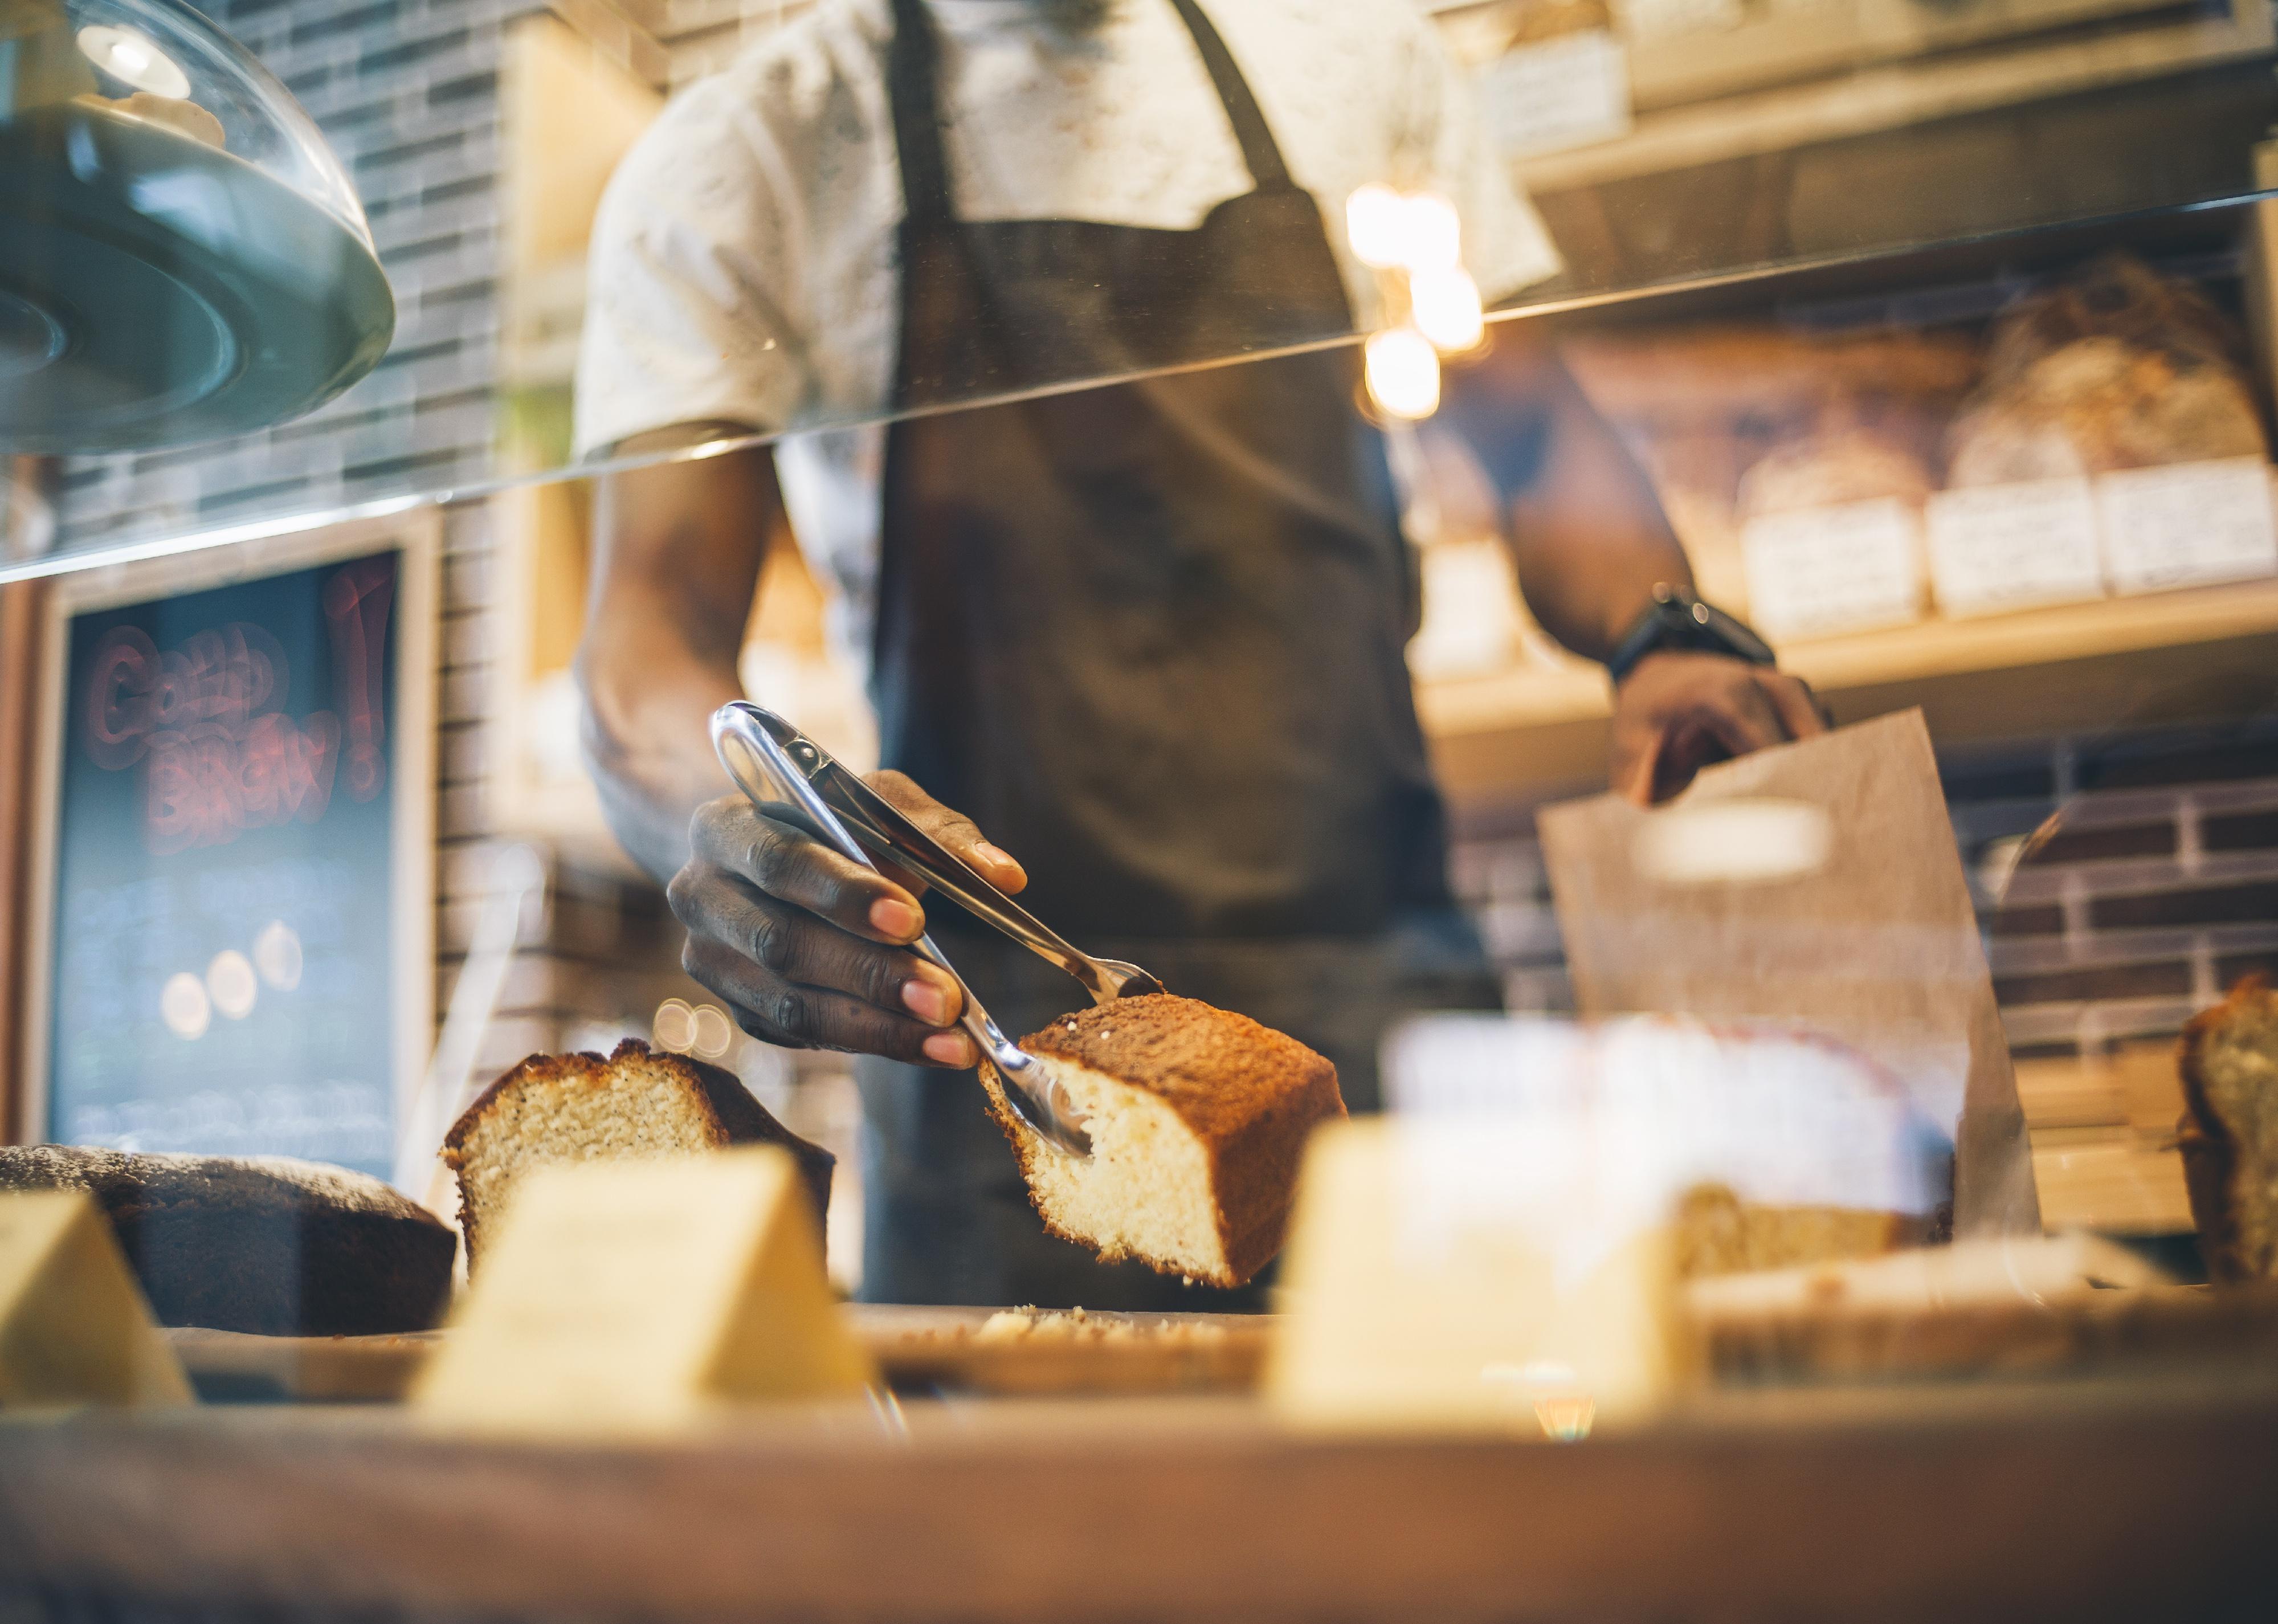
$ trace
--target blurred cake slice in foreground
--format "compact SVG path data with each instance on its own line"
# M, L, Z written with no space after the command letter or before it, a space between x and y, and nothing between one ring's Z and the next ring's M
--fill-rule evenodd
M2278 996L2259 975L2240 982L2225 1001L2192 1020L2182 1039L2182 1070L2186 1106L2179 1138L2190 1202L2210 1276L2232 1281L2278 1277Z
M1279 1252L1285 1237L1304 1141L1316 1122L1346 1115L1332 1062L1293 1039L1246 1017L1195 1000L1163 994L1123 999L1059 1019L1020 1043L1068 1097L1093 1143L1093 1156L1079 1159L1040 1140L1012 1111L994 1069L982 1069L992 1111L1014 1144L1036 1206L1052 1232L1095 1250L1105 1262L1136 1258L1159 1271L1226 1288L1243 1284Z

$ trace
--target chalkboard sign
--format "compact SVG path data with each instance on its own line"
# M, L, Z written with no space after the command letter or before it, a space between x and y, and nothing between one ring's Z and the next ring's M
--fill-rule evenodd
M50 629L45 700L44 812L34 853L40 915L26 1076L37 1108L36 1136L57 1142L148 1151L292 1155L389 1176L401 1106L427 1061L432 983L432 521L423 526L357 527L272 545L257 571L177 563L96 594L67 578Z

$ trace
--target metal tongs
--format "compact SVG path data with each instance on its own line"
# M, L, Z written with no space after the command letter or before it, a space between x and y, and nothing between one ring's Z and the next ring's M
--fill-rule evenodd
M715 752L730 776L762 816L792 823L875 871L881 858L911 872L979 918L1066 971L1084 986L1096 1003L1164 991L1160 982L1135 964L1084 954L1006 896L782 717L746 701L725 703L712 716L711 732ZM1082 1119L1059 1085L1043 1076L1038 1062L1004 1034L928 934L911 949L951 975L963 996L961 1024L1002 1078L1005 1098L1021 1120L1042 1138L1073 1155L1089 1157L1093 1147Z

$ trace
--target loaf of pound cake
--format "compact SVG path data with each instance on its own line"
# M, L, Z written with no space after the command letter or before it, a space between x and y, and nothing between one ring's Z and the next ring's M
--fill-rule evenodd
M1013 1144L1036 1207L1051 1231L1096 1251L1105 1262L1137 1259L1160 1272L1227 1288L1244 1284L1278 1252L1285 1240L1304 1141L1316 1122L1346 1115L1333 1063L1296 1041L1246 1017L1192 1000L1162 994L1122 999L1066 1016L1020 1041L1073 1103L1093 1145L1092 1156L1078 1158L1039 1139L1013 1113L993 1067L981 1069L993 1114Z
M2182 1038L2181 1072L2186 1109L2179 1125L2179 1145L2201 1251L2212 1280L2241 1281L2278 1277L2278 997L2261 976L2244 979L2223 1002L2192 1019Z
M607 1058L592 1053L531 1056L500 1078L467 1109L446 1137L442 1157L459 1180L461 1222L471 1269L478 1262L481 1234L501 1216L517 1181L528 1170L551 1162L693 1155L737 1145L774 1144L792 1153L813 1199L818 1237L822 1231L835 1159L829 1152L791 1133L755 1099L737 1076L719 1068L672 1053L653 1053L639 1040L625 1039Z
M86 1190L104 1211L159 1322L268 1335L345 1336L423 1331L438 1323L449 1300L455 1241L447 1225L378 1179L336 1168L280 1158L225 1158L40 1145L0 1148L0 1191Z

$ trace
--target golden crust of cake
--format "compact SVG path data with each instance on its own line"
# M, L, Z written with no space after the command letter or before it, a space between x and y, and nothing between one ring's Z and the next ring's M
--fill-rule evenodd
M1157 1269L1229 1289L1245 1283L1278 1252L1284 1240L1304 1143L1314 1123L1346 1115L1333 1063L1296 1040L1243 1015L1173 994L1125 998L1063 1016L1021 1040L1021 1047L1041 1058L1078 1065L1159 1099L1179 1117L1203 1149L1225 1268L1196 1272L1189 1266L1124 1248L1062 1227L1037 1191L1043 1159L1062 1154L1037 1139L1013 1112L993 1067L981 1068L990 1111L1014 1145L1035 1205L1049 1230L1113 1262L1132 1256Z
M694 1151L750 1144L773 1144L793 1153L814 1205L819 1234L827 1207L835 1156L784 1127L731 1073L682 1055L652 1051L637 1038L622 1040L607 1058L590 1053L531 1055L500 1077L462 1115L445 1138L442 1157L460 1180L460 1217L470 1267L477 1252L479 1203L470 1199L468 1174L482 1130L514 1122L523 1103L539 1096L572 1091L631 1092L634 1073L670 1081L678 1102L696 1117ZM563 1154L592 1154L591 1148L563 1145Z
M1122 999L1065 1015L1021 1040L1021 1046L1036 1054L1075 1062L1159 1096L1204 1139L1225 1138L1281 1107L1325 1096L1335 1101L1334 1115L1343 1114L1333 1063L1295 1039L1242 1015L1167 993Z
M2213 1279L2232 1282L2278 1276L2278 1000L2263 976L2243 978L2222 1003L2201 1013L2188 1024L2181 1038L2180 1069L2186 1109L2179 1122L2178 1143L2202 1254Z

